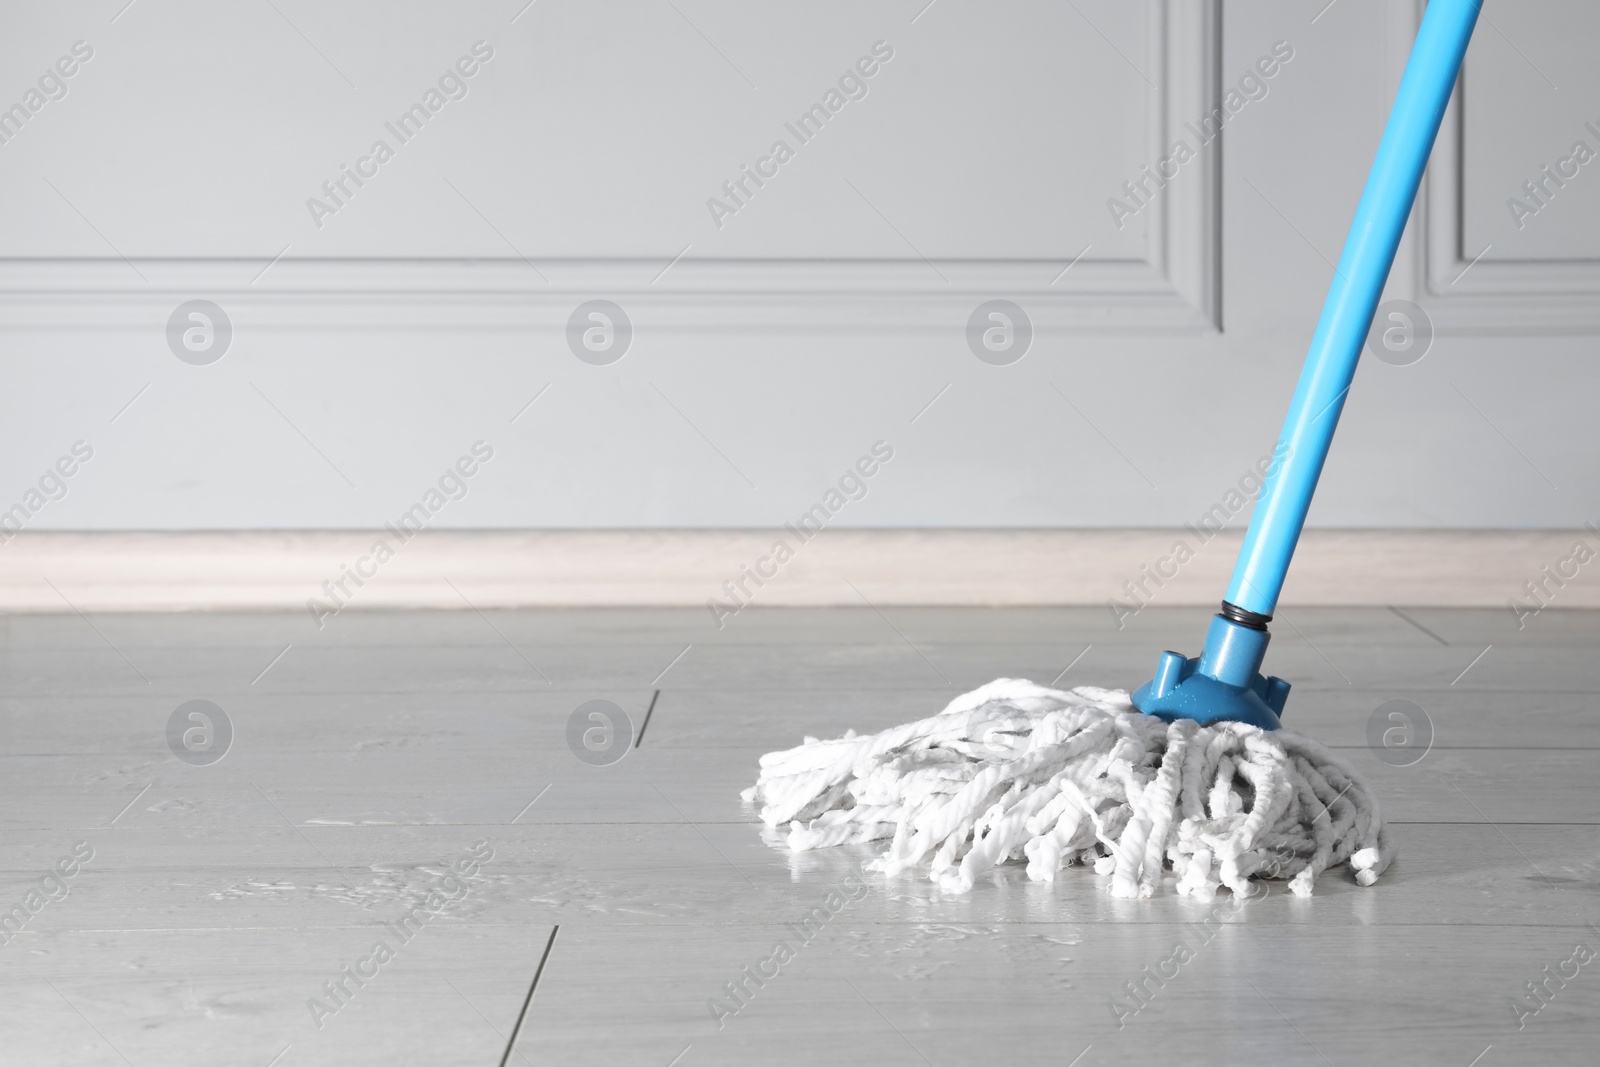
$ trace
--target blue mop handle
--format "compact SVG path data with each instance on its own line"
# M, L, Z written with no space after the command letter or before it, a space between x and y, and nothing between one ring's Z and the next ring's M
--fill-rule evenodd
M1279 454L1287 453L1266 477L1239 556L1226 599L1240 608L1268 617L1273 613L1368 332L1481 6L1481 0L1430 0L1424 15L1281 432Z

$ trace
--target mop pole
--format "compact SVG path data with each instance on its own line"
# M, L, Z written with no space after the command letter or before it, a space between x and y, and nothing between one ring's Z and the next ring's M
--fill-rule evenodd
M1275 729L1289 683L1258 674L1267 643L1266 624L1271 620L1372 321L1481 6L1481 0L1429 0L1280 435L1276 461L1264 480L1220 614L1214 617L1201 658L1192 661L1167 651L1153 681L1134 694L1135 706L1165 718L1236 719ZM1186 699L1175 700L1196 676L1198 680ZM1238 694L1217 690L1206 681L1217 682Z
M1365 341L1480 8L1480 0L1430 0L1349 233L1280 436L1284 458L1264 480L1225 600L1262 617L1273 613Z

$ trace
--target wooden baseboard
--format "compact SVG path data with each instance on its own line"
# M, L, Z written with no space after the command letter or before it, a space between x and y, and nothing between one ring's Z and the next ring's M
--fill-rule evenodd
M530 531L480 532L424 531L403 542L393 532L21 533L0 544L0 610L14 612L218 610L307 610L311 600L361 609L634 605L705 606L713 597L731 605L740 584L755 605L920 605L1105 605L1109 600L1177 606L1214 604L1227 586L1240 532L1219 533L1206 543L1192 530L828 530L803 541L791 530ZM1335 605L1383 604L1503 607L1547 566L1560 573L1579 538L1600 550L1600 537L1579 531L1387 531L1307 531L1285 590L1284 603ZM1583 568L1556 592L1553 602L1562 607L1600 607L1600 583ZM373 551L380 541L393 553L380 563ZM359 586L349 574L358 567L369 574Z

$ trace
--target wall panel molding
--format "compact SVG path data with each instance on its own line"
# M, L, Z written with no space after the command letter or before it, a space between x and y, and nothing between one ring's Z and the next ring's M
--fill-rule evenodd
M1600 259L1516 260L1485 256L1486 248L1468 248L1464 245L1462 194L1465 159L1465 115L1471 99L1472 64L1470 55L1443 121L1414 216L1421 234L1412 283L1438 329L1457 333L1520 334L1567 334L1600 331ZM1422 3L1396 6L1395 33L1409 43L1420 21ZM1402 65L1407 51L1401 49L1398 54ZM1398 69L1392 80L1398 85Z
M1140 260L1095 259L1092 248L1063 273L1081 249L1063 249L1060 260L770 259L595 260L498 258L475 259L210 259L0 259L0 326L32 328L142 330L163 322L176 302L202 296L223 305L238 325L260 330L392 326L451 329L562 328L574 304L597 296L617 300L639 324L670 330L846 330L947 331L983 300L1001 297L1019 302L1041 330L1207 333L1220 329L1220 149L1213 140L1151 204L1146 255ZM1147 0L1146 69L1157 72L1143 103L1148 163L1156 164L1178 139L1194 140L1182 127L1218 107L1221 40L1218 0Z

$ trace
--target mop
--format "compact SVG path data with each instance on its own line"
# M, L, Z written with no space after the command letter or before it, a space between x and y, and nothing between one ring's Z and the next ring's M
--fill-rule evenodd
M1279 727L1290 683L1261 673L1273 612L1399 242L1479 12L1480 0L1431 0L1425 12L1279 438L1280 464L1265 477L1227 593L1196 658L1163 651L1153 678L1133 692L1082 687L1064 691L1003 678L957 698L937 715L871 735L816 740L762 757L757 785L743 793L772 832L787 825L787 847L796 850L888 840L871 868L891 876L927 863L930 878L947 893L967 893L979 876L1003 863L1025 861L1028 878L1048 881L1073 862L1092 865L1118 897L1151 897L1172 871L1177 893L1211 900L1223 886L1238 897L1252 894L1252 880L1285 879L1294 895L1308 896L1322 871L1344 864L1359 885L1372 885L1395 858L1377 799L1353 766L1315 741Z

